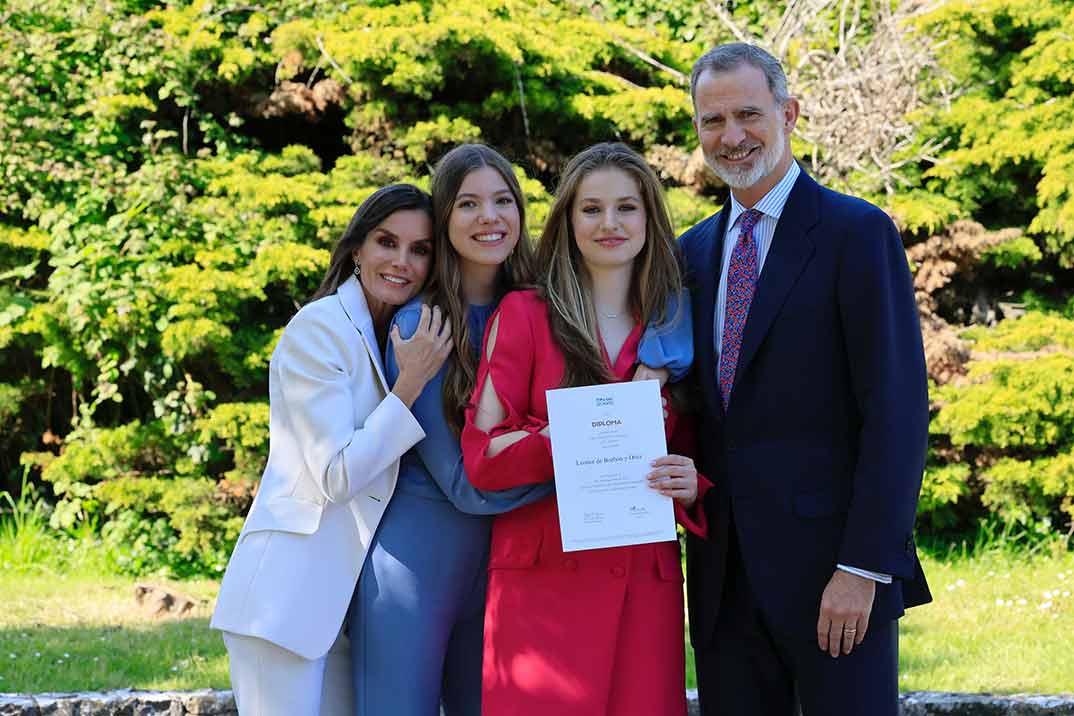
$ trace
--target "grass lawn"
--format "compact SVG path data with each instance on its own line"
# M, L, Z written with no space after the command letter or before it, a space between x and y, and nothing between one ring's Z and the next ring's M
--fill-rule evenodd
M1074 554L1069 552L1033 557L989 553L970 559L925 560L924 567L935 597L932 604L910 610L901 623L900 658L900 687L905 691L928 690L994 692L1074 693Z
M905 691L940 691L1018 693L1074 693L1074 552L1035 556L997 551L970 557L933 558L923 555L923 566L935 600L930 604L910 610L900 622L900 690ZM693 653L687 646L687 686L694 689Z
M208 580L177 583L156 579L135 580L124 577L25 575L5 573L0 574L0 594L4 595L0 619L0 692L38 693L48 691L103 690L127 687L158 690L169 689L229 688L226 653L219 634L208 629L208 620L217 589L216 583ZM170 587L202 601L191 617L154 619L140 614L133 596L136 580Z
M217 585L209 580L170 584L178 590L204 601L190 618L157 620L140 615L133 603L133 578L27 575L0 572L0 594L4 594L4 607L0 614L0 692L33 692L130 687L149 689L227 688L227 661L221 639L206 627ZM901 688L905 691L928 690L1061 693L1074 693L1074 554L1067 552L1039 557L995 552L972 557L925 558L925 566L935 597L935 603L909 611L901 626ZM688 650L688 685L693 687L692 656ZM143 580L166 585L162 580Z

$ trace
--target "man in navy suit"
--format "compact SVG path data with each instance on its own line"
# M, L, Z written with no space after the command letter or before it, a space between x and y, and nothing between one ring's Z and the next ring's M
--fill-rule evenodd
M778 61L758 47L732 43L707 52L693 67L691 87L697 133L708 165L731 187L731 198L720 212L693 227L680 239L691 278L696 370L702 397L699 468L716 483L705 502L713 532L708 541L688 540L687 559L691 638L695 651L702 713L723 716L790 716L798 703L805 716L898 716L897 623L905 608L931 600L917 557L912 531L926 452L928 413L926 367L911 277L899 234L887 214L869 203L819 186L794 162L789 140L800 112Z

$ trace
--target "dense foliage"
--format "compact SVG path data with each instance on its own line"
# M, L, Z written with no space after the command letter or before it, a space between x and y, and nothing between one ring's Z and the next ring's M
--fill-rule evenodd
M730 3L605 0L594 4L552 0L380 1L269 0L253 5L120 0L72 5L54 0L9 0L0 9L0 357L0 480L14 490L26 464L54 495L53 528L63 532L94 530L128 572L211 573L222 569L267 455L266 365L281 328L317 285L333 242L359 202L380 184L403 179L427 185L429 165L450 145L473 138L488 141L515 159L538 227L557 171L573 151L615 137L639 147L662 171L679 228L715 210L719 191L670 168L695 148L684 78L695 56L738 26L760 38L777 29L788 3L769 0ZM938 44L946 83L960 87L956 100L911 118L918 148L942 147L935 157L899 164L893 191L866 181L870 168L844 175L844 187L868 195L899 216L911 244L960 217L1022 230L973 255L931 293L936 319L965 332L955 339L966 360L936 385L933 445L922 505L923 525L932 530L964 528L983 513L1066 530L1074 512L1074 305L1069 299L1074 261L1074 135L1066 118L1073 116L1074 0L951 2L917 20L915 31ZM811 48L832 50L842 20L835 1L803 37L788 38L787 52L806 59ZM795 145L823 162L836 152L801 139ZM933 96L938 73L920 77L922 96ZM995 323L1005 305L1026 315ZM726 15L724 25L711 20L714 7Z

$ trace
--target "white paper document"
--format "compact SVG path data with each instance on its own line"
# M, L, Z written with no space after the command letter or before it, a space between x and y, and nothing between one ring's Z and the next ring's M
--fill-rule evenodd
M677 539L672 501L649 487L645 476L651 471L650 461L667 454L662 405L658 380L648 380L546 391L556 490L563 549L569 551L649 543Z

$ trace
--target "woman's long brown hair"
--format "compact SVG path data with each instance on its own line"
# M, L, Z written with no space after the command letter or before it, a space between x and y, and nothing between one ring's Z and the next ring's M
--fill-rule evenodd
M635 259L628 300L632 311L644 326L652 323L669 324L679 319L679 315L668 316L669 297L681 295L683 286L680 254L659 179L640 155L622 143L601 143L584 150L569 161L565 168L538 246L536 264L548 272L538 281L539 292L546 303L553 335L564 356L566 366L561 387L592 385L611 380L599 342L591 279L575 240L571 217L579 185L586 176L597 170L612 168L622 170L635 180L646 209L646 236L644 246Z
M494 290L494 301L498 302L508 291L532 285L534 280L533 248L526 227L525 198L511 165L501 154L487 145L470 143L456 147L443 156L434 168L431 189L434 218L434 244L435 266L428 288L429 302L440 307L450 321L454 352L446 370L442 396L445 419L456 435L462 432L463 411L469 402L475 385L479 356L472 346L472 338L467 317L467 304L462 292L462 278L459 257L448 236L448 229L455 200L462 183L471 172L486 167L496 170L504 180L513 196L519 211L520 236L512 254L500 268Z

